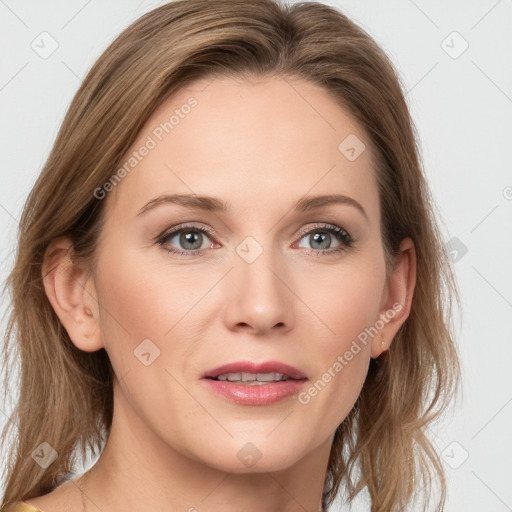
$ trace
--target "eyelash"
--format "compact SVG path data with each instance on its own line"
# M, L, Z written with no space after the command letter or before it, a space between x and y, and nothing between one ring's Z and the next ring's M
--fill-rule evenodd
M306 249L306 252L311 252L319 256L338 254L351 248L355 240L346 230L338 226L331 224L321 224L300 233L299 240L316 232L320 232L334 234L335 238L342 243L339 248L323 250L317 249ZM212 229L195 225L186 225L164 233L158 237L157 242L162 247L177 234L189 231L196 231L207 235L214 240L215 237ZM205 249L198 249L185 251L173 248L167 248L168 254L174 254L180 256L191 256L198 255Z

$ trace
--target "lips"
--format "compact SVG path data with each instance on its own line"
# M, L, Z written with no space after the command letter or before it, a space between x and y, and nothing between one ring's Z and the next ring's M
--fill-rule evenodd
M204 373L202 377L201 382L205 389L222 398L237 405L250 406L269 406L275 403L283 401L297 395L304 387L308 379L303 372L290 365L276 361L270 361L259 363L248 361L239 361L214 368Z
M257 363L249 361L240 361L223 365L207 371L202 376L203 379L216 379L219 375L243 373L257 374L278 373L283 374L286 378L298 380L307 379L306 375L298 369L290 365L276 361L268 361L260 363Z

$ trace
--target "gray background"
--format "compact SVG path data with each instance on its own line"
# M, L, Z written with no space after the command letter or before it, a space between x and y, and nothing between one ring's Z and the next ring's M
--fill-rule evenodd
M443 235L454 260L463 307L455 322L463 369L463 389L452 412L429 431L446 466L449 480L447 511L479 512L512 510L512 441L511 437L512 409L511 335L512 285L512 161L512 0L429 2L425 0L364 1L325 2L340 8L368 31L390 55L404 81L410 108L421 137L425 169L441 215ZM1 283L5 278L12 259L18 218L24 201L47 156L66 109L87 70L118 33L141 14L160 4L156 1L132 0L123 2L110 0L32 1L0 0L0 121L0 183ZM0 404L0 428L13 404ZM369 510L362 496L356 511ZM340 503L331 510L349 510ZM51 55L45 55L55 44L59 45ZM5 299L1 306L2 315L6 308Z

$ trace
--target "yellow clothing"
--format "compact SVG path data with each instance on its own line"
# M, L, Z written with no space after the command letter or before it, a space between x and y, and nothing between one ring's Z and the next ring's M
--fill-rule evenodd
M39 509L34 507L22 501L17 502L7 506L0 511L1 512L43 512Z

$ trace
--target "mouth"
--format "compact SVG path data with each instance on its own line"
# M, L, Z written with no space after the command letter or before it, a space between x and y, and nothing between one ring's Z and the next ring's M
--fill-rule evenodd
M217 377L210 379L218 381L226 381L238 384L249 385L251 386L293 380L298 380L300 379L295 379L285 374L277 372L259 373L239 372L241 373L228 373L222 374Z
M259 363L248 361L238 361L240 362L229 363L207 371L202 377L215 380L233 382L241 384L254 385L271 382L277 382L291 380L302 380L307 379L306 375L298 369L293 366L277 361L270 361Z
M303 372L292 366L283 363L270 361L262 363L255 363L248 361L242 361L221 366L206 372L202 377L209 390L228 400L241 405L269 405L297 394L308 379Z

